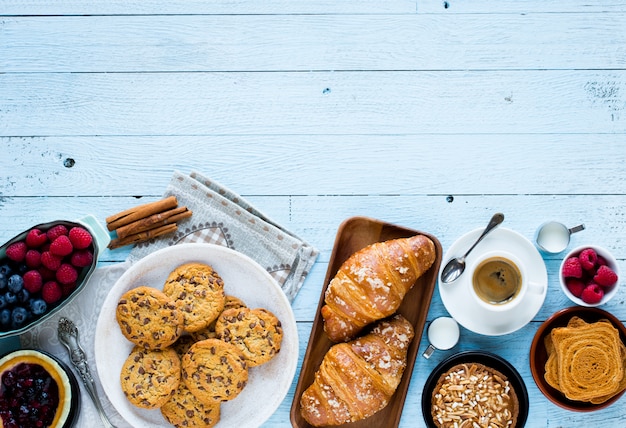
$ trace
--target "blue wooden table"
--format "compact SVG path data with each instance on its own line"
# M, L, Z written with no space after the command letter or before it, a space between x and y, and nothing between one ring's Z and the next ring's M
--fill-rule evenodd
M443 1L376 0L168 1L7 0L0 5L0 232L2 243L33 224L91 213L99 219L140 203L159 199L174 170L198 170L248 199L257 208L319 249L319 258L293 304L299 332L301 361L305 351L337 229L347 217L363 215L434 234L446 251L462 234L485 225L493 212L504 212L505 226L531 239L540 223L554 218L570 226L584 222L586 229L572 237L571 247L591 243L610 249L626 273L626 67L626 7L623 2ZM438 352L429 360L417 357L400 427L422 426L421 397L425 379L443 358L462 350L489 350L507 359L522 374L530 395L529 427L625 426L624 400L596 413L573 414L550 403L535 386L528 364L530 342L540 324L554 312L572 304L560 290L557 273L563 255L543 257L549 277L546 301L531 322L514 333L493 337L461 330L461 342L452 351ZM288 427L297 374L289 394L264 427ZM626 321L625 289L603 308ZM123 262L131 249L105 250L100 267ZM436 289L427 320L448 314ZM419 350L427 346L425 334Z

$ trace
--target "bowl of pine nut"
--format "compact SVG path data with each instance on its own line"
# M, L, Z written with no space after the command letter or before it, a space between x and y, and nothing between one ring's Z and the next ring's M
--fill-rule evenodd
M510 428L524 428L528 414L529 401L525 382L512 364L496 354L479 351L465 351L453 355L443 361L432 371L425 384L422 396L422 411L427 428L438 428L454 426L464 427L487 426L496 426Z

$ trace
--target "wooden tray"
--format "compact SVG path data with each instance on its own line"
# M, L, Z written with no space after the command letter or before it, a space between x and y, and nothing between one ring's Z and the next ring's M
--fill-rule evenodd
M436 259L430 269L419 278L414 286L405 297L398 311L415 327L415 336L408 349L407 366L397 390L388 405L382 410L370 417L358 422L342 425L353 428L393 428L399 425L400 419L431 300L436 283L442 256L442 248L440 243L433 235L364 217L353 217L346 220L340 225L335 241L308 344L291 407L290 417L292 425L297 428L312 428L300 415L300 398L304 390L313 383L314 375L327 351L333 344L326 335L323 329L323 320L320 311L324 303L324 294L329 283L345 260L358 250L372 243L421 234L430 238L435 243Z

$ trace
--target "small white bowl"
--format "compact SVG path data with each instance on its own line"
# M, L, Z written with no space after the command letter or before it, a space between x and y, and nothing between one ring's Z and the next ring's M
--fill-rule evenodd
M614 297L618 290L621 280L621 274L615 257L606 249L595 245L582 245L567 253L560 264L559 271L559 279L562 290L569 299L577 305L589 307L596 307L605 304ZM570 292L565 283L565 279L562 273L564 265L567 259L579 255L583 250L589 248L594 250L598 256L600 256L606 260L607 264L618 276L618 281L610 290L606 291L603 297L599 303L593 304L586 303L580 298L575 296Z

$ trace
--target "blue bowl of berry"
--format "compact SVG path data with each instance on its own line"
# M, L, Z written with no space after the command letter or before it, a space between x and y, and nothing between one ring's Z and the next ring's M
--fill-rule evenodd
M7 354L0 359L0 417L3 428L38 427L36 426L67 428L73 427L78 417L80 410L80 393L77 381L71 370L60 360L54 356L45 352L36 350L19 350Z
M98 228L103 229L92 216L77 221L67 221L61 220L37 225L21 233L0 247L0 338L18 335L51 317L67 304L80 292L95 269L99 253L108 244L108 234L104 235Z
M620 273L616 258L608 250L595 245L584 245L571 250L564 258L559 269L559 277L562 290L571 301L581 306L592 307L603 305L613 298L617 292L619 287Z

